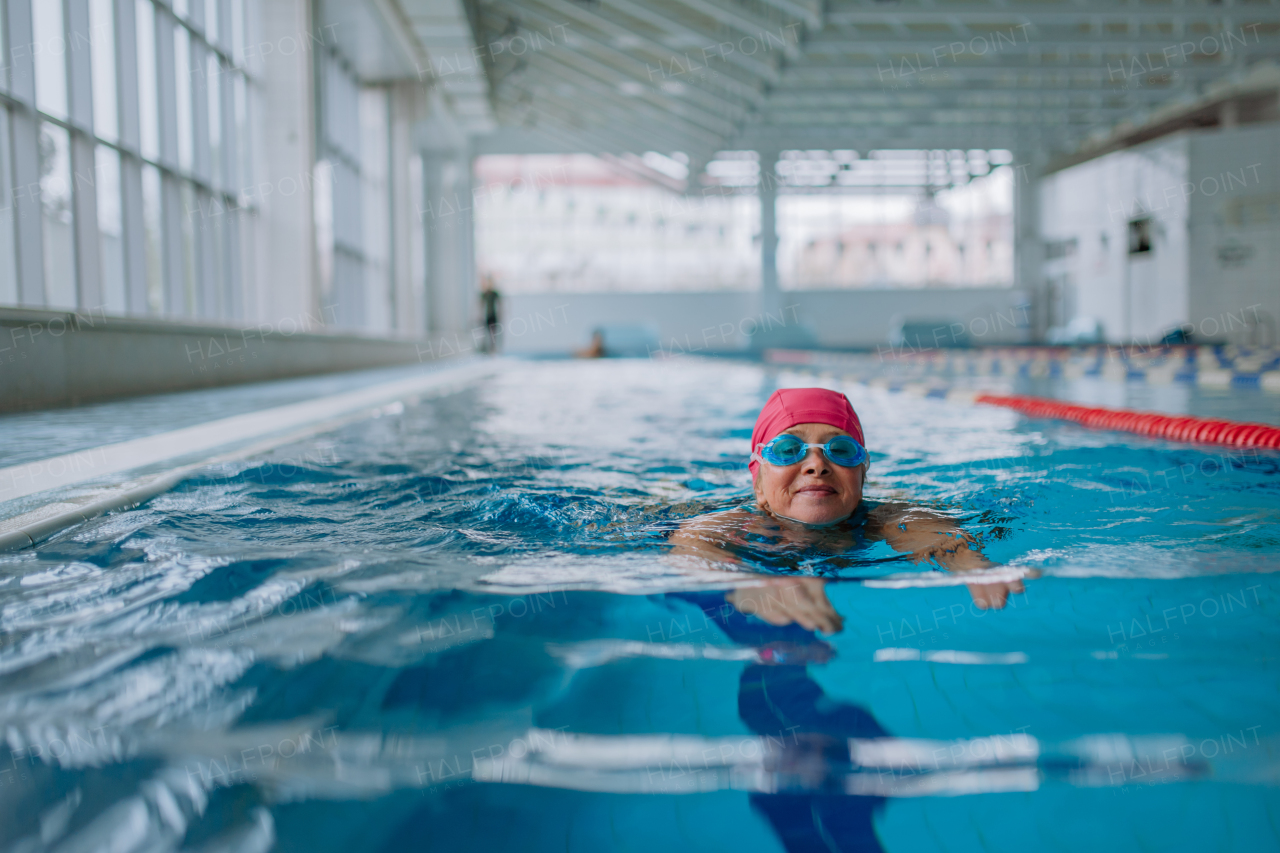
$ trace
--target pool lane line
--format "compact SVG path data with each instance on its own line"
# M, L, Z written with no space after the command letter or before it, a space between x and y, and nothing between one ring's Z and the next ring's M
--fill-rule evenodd
M1274 449L1280 449L1280 428L1265 424L1162 414L1132 410L1084 406L1041 397L1014 395L980 394L973 399L975 403L1010 408L1032 417L1068 420L1090 428L1123 431L1145 436L1190 443Z
M1055 354L1052 348L992 348L922 350L873 356L879 361L912 370L915 379L937 376L936 366L961 377L976 376L1083 379L1094 378L1122 382L1143 382L1155 385L1182 383L1211 387L1258 387L1270 391L1280 391L1280 350L1265 348L1236 356L1226 356L1206 346L1183 347L1191 353L1178 353L1177 348L1150 359L1148 353L1136 353L1136 360L1122 347L1116 346L1104 351L1063 349ZM865 365L874 354L799 350L765 350L765 363L783 366L839 369Z
M434 396L456 390L499 367L496 360L484 359L362 389L212 421L208 423L0 469L0 502L64 488L113 474L125 473L206 452L211 452L248 442L242 446L164 471L141 476L76 497L52 501L35 509L0 520L0 551L26 548L62 529L115 509L137 504L170 489L202 467L242 459L370 417L403 400L426 395Z

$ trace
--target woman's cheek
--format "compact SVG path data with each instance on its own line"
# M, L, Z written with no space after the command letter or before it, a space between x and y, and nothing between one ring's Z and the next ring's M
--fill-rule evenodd
M789 505L785 484L775 482L770 494L769 495L769 502L772 509L779 511L785 512Z

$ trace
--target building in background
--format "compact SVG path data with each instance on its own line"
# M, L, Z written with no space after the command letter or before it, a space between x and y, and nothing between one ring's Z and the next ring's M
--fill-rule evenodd
M975 344L1046 341L1086 327L1109 341L1144 340L1190 324L1203 340L1262 341L1280 312L1273 262L1276 124L1280 119L1280 5L973 2L960 8L783 0L570 3L534 0L0 0L0 347L0 397L7 408L433 358L472 336L480 269L497 275L511 322L556 315L562 320L503 343L505 352L570 352L609 324L729 352L785 344L875 348L901 323L1020 317ZM1246 187L1204 188L1257 166ZM1251 310L1248 329L1224 320Z

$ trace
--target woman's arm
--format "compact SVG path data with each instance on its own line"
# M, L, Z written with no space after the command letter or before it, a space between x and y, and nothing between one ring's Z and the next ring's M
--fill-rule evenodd
M821 578L771 575L759 573L738 573L736 567L742 563L733 546L742 543L744 532L777 532L777 526L763 521L758 514L743 510L732 510L686 521L668 540L673 546L672 556L696 559L703 568L717 568L739 574L745 584L725 593L725 600L745 615L753 615L772 625L781 626L797 623L807 630L820 630L829 634L840 631L844 623L825 595L826 580Z
M997 565L983 555L975 538L947 516L924 508L898 504L885 504L870 512L871 532L883 538L894 550L909 554L913 562L931 561L950 571L966 571L991 567Z
M950 572L967 572L998 566L983 554L975 537L946 516L928 509L902 504L886 504L878 507L870 513L869 531L879 536L896 551L908 554L914 563L931 562ZM1010 582L980 583L966 584L973 599L980 609L1000 609L1004 607L1010 592L1021 593L1025 591L1022 580Z

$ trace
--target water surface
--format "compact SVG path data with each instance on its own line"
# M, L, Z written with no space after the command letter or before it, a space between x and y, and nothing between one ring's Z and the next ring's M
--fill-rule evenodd
M1279 847L1276 550L1280 539L1277 455L1191 447L868 388L843 380L733 361L509 363L489 381L233 465L214 467L139 507L99 518L0 564L0 842L10 850L647 850L1005 850L1052 849L1261 850ZM811 383L846 390L862 417L873 458L868 499L925 503L961 520L1014 576L1038 571L1001 611L976 608L962 580L874 544L838 560L754 560L755 571L820 576L845 628L833 636L769 625L726 604L725 592L744 579L671 561L666 537L685 519L750 503L745 448L756 411L775 387ZM1240 396L1224 395L1223 409L1248 408Z

